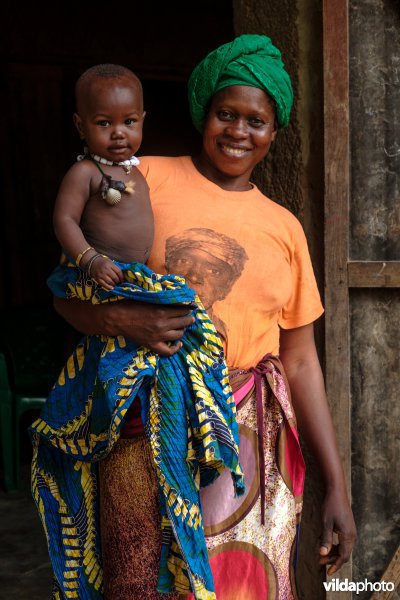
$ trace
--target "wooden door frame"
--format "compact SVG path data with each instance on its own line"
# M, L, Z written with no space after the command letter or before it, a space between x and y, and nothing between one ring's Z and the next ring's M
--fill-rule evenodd
M349 293L347 271L349 252L350 161L349 102L349 21L348 0L323 0L324 108L325 209L325 321L326 389L335 427L349 494L351 498L351 424L349 314ZM352 580L352 566L351 561L340 570L340 578ZM341 592L341 598L350 600L352 596L351 592ZM327 600L333 600L337 596L337 592L327 592Z
M350 340L350 288L400 288L400 261L351 261L349 255L351 184L350 171L349 48L349 0L323 0L324 120L325 194L325 316L326 389L336 431L349 493L351 498L351 363ZM352 579L352 566L351 561L340 570L340 579ZM338 592L327 592L327 600L336 600ZM352 592L341 592L341 598L351 600Z

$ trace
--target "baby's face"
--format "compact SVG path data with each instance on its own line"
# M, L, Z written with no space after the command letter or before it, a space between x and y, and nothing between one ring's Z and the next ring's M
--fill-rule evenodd
M133 81L121 79L103 79L95 81L80 102L79 113L74 115L75 124L81 136L85 141L91 154L96 154L103 158L116 162L126 160L136 153L140 146L142 139L142 131L144 118L142 92L140 86Z

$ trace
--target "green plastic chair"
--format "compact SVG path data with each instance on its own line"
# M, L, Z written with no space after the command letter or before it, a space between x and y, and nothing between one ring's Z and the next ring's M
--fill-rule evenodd
M20 434L21 416L27 411L41 408L65 361L74 335L72 330L55 312L52 307L20 307L0 311L0 423L1 449L3 461L3 482L6 492L18 489L20 481Z

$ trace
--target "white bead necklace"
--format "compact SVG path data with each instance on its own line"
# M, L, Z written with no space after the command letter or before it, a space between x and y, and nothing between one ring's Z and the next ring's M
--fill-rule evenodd
M123 161L117 162L108 160L95 154L89 154L96 162L110 166L119 166L123 168L127 174L129 174L133 166L137 166L140 164L140 160L135 156L130 157L130 158ZM87 155L78 155L76 160L80 161L86 158Z

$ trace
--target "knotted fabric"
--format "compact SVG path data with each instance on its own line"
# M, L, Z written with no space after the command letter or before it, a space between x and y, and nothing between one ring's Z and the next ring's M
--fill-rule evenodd
M56 578L54 598L102 599L102 573L99 528L99 503L97 473L97 462L108 454L118 440L127 411L133 402L140 402L142 418L150 445L160 490L162 545L158 587L160 593L175 590L182 594L193 592L196 599L212 600L216 598L205 543L199 489L213 482L225 467L231 471L235 494L244 494L244 480L238 457L238 432L234 403L220 339L199 299L181 277L157 275L140 263L125 264L115 263L124 271L125 281L109 292L101 289L84 273L70 264L56 268L48 283L55 295L88 300L95 304L128 298L158 304L198 304L193 313L196 322L186 329L181 350L172 357L161 358L147 348L139 347L122 337L86 336L68 360L51 392L39 418L31 427L34 450L32 469L32 490L47 536L51 561Z
M204 123L211 99L220 90L231 85L244 85L262 89L275 101L278 126L282 128L288 126L293 100L293 91L290 78L284 67L280 52L273 44L269 37L262 35L244 34L225 44L210 53L196 66L191 75L188 84L188 93L191 116L195 127L202 133Z

